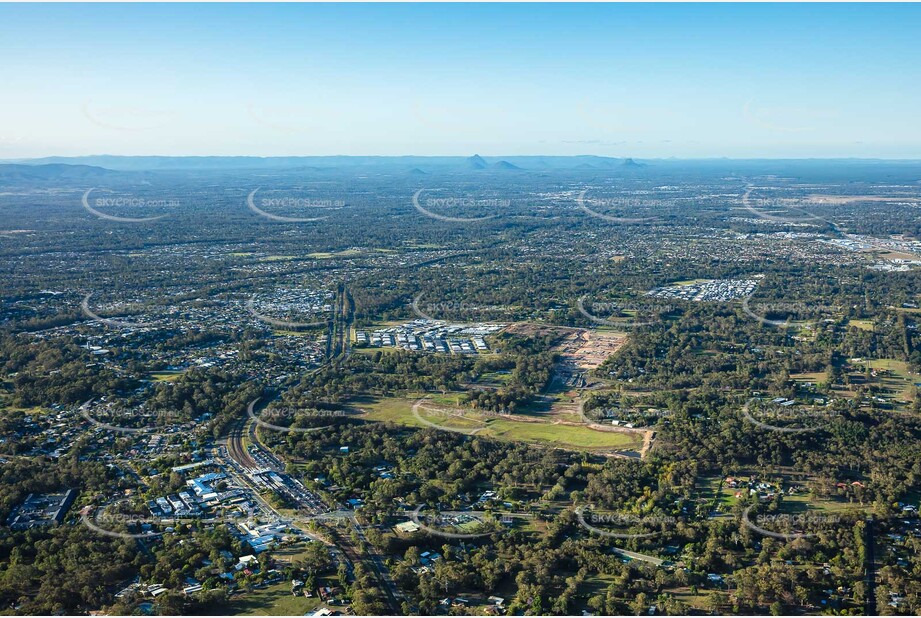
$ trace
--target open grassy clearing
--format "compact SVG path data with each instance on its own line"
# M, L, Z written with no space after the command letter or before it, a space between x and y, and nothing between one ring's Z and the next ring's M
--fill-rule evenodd
M292 545L273 551L272 556L279 561L291 564L309 555L307 548L310 543L306 542L299 542Z
M723 479L720 477L701 477L697 479L695 487L695 496L696 500L716 507L721 506L726 508L719 509L724 512L728 510L732 503L732 494L727 491L723 486Z
M705 279L699 278L695 279L685 280L673 282L667 285L674 286L687 286L691 285L707 283L713 280L711 279Z
M400 348L392 347L353 347L351 350L352 353L362 354L368 356L373 356L375 353L380 352L384 354L392 354L400 351Z
M20 412L26 415L35 417L36 416L53 413L53 410L39 406L25 407L10 406L4 405L4 401L0 401L0 410L8 412Z
M176 380L183 375L184 371L180 370L175 371L167 370L162 371L150 372L150 379L156 382L171 382Z
M913 400L915 377L913 377L906 362L892 359L867 359L859 363L876 371L877 375L871 377L871 382L883 388L883 398L890 398L905 401Z
M317 259L330 259L346 257L356 257L363 253L357 249L348 249L337 252L316 252L307 254L307 257Z
M548 446L578 450L603 451L638 450L642 447L642 434L596 430L584 426L555 423L550 419L537 419L521 420L480 413L475 410L458 409L459 392L432 396L418 410L419 419L413 412L413 406L422 396L407 398L384 398L362 406L366 420L394 423L414 427L431 427L424 421L428 421L445 429L466 432L477 430L476 435L512 441L519 441L542 444Z
M817 495L807 489L807 480L783 475L780 487L783 492L779 513L793 515L802 515L806 514L819 515L854 513L864 513L870 506L861 506L836 495ZM723 477L698 477L694 492L695 502L707 505L709 510L716 510L722 513L730 513L738 504L747 505L751 503L747 486L734 488L727 485ZM752 478L753 472L744 472L732 477L739 481L747 481ZM753 474L756 479L773 481L777 478L767 479L761 475ZM800 487L799 492L791 494L787 492L792 487Z
M889 251L883 251L879 253L879 258L886 260L917 260L921 259L918 255L911 253L896 251L893 250Z
M827 376L825 372L815 372L811 373L790 374L790 378L795 381L804 383L808 382L814 384L822 382L826 380Z
M291 616L302 615L320 606L323 602L317 597L307 598L301 594L297 596L292 595L290 582L282 582L236 596L218 609L218 614L231 615Z
M818 497L810 493L803 493L792 495L785 495L781 504L780 512L790 514L815 513L843 513L851 511L864 512L868 507L861 507L838 497Z
M325 324L321 326L311 327L308 329L295 331L293 330L273 330L273 334L276 336L281 336L304 337L304 336L317 337L318 331L327 329Z
M508 383L511 377L511 372L506 372L502 373L496 372L489 372L482 374L476 382L477 385L484 386L500 386Z

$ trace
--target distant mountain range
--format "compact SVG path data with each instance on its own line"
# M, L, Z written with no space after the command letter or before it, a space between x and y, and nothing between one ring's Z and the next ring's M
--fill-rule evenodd
M340 175L365 174L420 179L431 176L482 175L497 178L517 178L532 174L544 175L558 173L586 179L625 176L670 177L717 173L742 178L766 174L790 177L834 180L851 176L921 183L921 160L837 159L684 159L659 159L640 161L630 158L616 158L588 155L576 156L432 157L414 156L225 157L221 156L192 157L99 155L78 157L54 157L0 162L0 182L8 185L13 183L72 182L87 186L97 180L132 183L169 177L182 178L248 174L268 178L272 176L318 178Z
M485 159L479 155L475 155L466 159L466 167L470 169L479 170L493 169L496 170L520 170L522 168L505 160L500 160L491 164Z
M123 177L125 173L97 166L78 164L51 163L47 164L0 164L0 180L12 180L39 181L48 180L77 180L100 179Z
M91 166L117 171L202 171L225 170L275 170L313 172L362 168L362 169L413 174L439 172L490 171L501 172L527 170L538 171L557 169L584 169L588 166L598 169L615 169L622 166L642 166L632 160L594 156L539 156L485 157L474 155L470 157L374 156L263 157L231 157L213 156L197 157L95 155L76 157L51 157L23 160L12 160L7 163L29 166L65 164Z

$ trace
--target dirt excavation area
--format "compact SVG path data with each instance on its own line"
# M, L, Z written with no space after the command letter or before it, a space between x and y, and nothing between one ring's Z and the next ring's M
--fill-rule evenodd
M531 323L516 323L507 328L508 332L525 336L540 336L551 335L560 337L554 348L563 358L564 364L571 365L574 370L591 371L598 367L609 357L618 351L627 341L628 335L622 332L535 324Z

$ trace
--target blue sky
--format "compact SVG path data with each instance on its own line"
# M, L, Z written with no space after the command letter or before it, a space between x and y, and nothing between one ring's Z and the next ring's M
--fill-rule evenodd
M274 155L381 154L458 155L591 154L640 157L852 157L921 158L921 4L717 4L291 5L0 4L0 158L83 154Z

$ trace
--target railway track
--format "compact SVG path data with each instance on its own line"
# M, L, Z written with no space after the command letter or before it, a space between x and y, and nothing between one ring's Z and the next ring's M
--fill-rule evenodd
M245 426L247 422L247 418L245 417L235 424L228 437L227 443L228 453L232 459L245 468L257 468L258 464L247 451L243 442L244 432Z
M396 613L400 610L399 601L402 597L386 566L381 557L374 552L365 535L363 528L352 515L349 519L362 543L368 548L368 555L362 556L359 550L347 536L339 534L334 528L329 528L333 536L332 543L342 553L350 572L355 564L364 563L376 581L391 612ZM348 356L351 347L350 333L354 310L354 302L344 284L340 289L336 307L336 314L329 327L327 345L327 364L336 356ZM253 469L261 467L245 448L244 437L248 431L252 442L271 454L269 449L262 445L256 433L256 423L250 424L248 417L244 415L233 427L229 433L227 443L227 454L242 467ZM319 368L308 373L308 375L318 372Z

